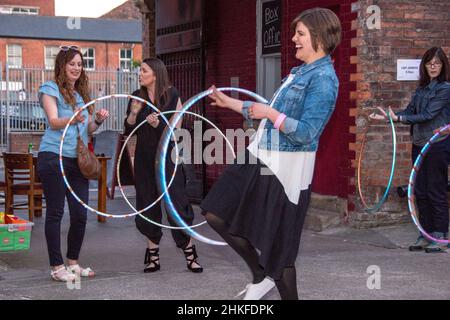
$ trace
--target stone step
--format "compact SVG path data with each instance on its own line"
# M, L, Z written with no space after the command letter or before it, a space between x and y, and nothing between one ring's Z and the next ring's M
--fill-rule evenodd
M326 229L339 226L342 222L342 216L339 212L321 210L319 209L310 207L306 216L305 221L304 227L308 230L320 232Z
M309 207L310 208L338 213L344 215L347 211L347 203L346 199L343 199L336 196L323 195L312 193L311 196Z

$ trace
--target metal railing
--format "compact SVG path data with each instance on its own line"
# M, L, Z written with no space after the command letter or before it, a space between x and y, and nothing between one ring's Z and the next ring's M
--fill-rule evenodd
M0 126L0 147L4 148L8 147L10 131L44 131L47 125L44 111L40 106L38 99L39 86L43 83L53 79L53 70L45 69L44 67L28 66L20 68L14 68L7 65L3 65L0 61L0 113L1 117ZM109 69L105 70L86 71L89 78L90 94L92 99L102 96L117 93L131 93L139 87L138 78L138 71L134 70L129 72ZM128 102L127 99L107 99L96 104L96 108L107 108L110 113L110 117L105 122L99 129L101 131L105 130L122 131L124 119Z

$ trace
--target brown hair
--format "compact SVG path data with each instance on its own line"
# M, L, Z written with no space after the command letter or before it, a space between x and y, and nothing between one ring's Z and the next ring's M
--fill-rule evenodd
M67 51L61 50L56 56L54 73L55 81L66 103L67 103L73 107L77 106L74 94L67 77L65 69L67 64L78 54L81 58L83 65L84 63L83 56L81 52L75 49L71 48ZM80 94L86 104L92 99L90 99L89 90L88 79L83 66L81 72L79 79L75 83L74 90ZM88 107L89 114L93 114L95 107L92 105Z
M156 58L146 58L141 62L148 65L152 70L155 74L156 78L154 104L155 102L155 106L161 110L163 106L160 105L162 98L166 103L168 100L168 89L171 85L167 69L164 63L160 59ZM140 97L148 101L150 101L146 87L141 86L139 94Z
M313 49L317 51L320 43L321 44L326 54L331 54L340 42L341 40L341 24L339 19L335 13L332 10L324 8L312 8L302 12L292 21L291 26L294 32L298 22L302 22L308 29L310 33Z
M442 64L442 68L440 73L438 77L437 76L437 81L440 82L450 81L450 72L449 61L445 53L441 47L433 47L426 51L422 58L420 66L420 70L419 87L425 87L429 84L431 80L427 71L425 64L432 60L435 56Z

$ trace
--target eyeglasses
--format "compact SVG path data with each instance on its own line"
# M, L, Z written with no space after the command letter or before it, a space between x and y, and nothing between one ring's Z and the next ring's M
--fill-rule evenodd
M430 62L425 64L426 67L428 68L432 68L436 67L438 68L443 65L442 64L440 61L435 61L437 62L430 63Z
M64 51L68 51L72 49L72 50L79 51L80 51L80 47L79 47L75 45L71 45L67 46L62 46L58 47L60 48L60 50Z

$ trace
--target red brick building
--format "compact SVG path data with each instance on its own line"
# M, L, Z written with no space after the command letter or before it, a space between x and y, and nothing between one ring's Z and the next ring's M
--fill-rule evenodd
M55 16L55 4L53 0L0 0L0 12L6 14L4 13L15 14L34 14L44 16Z
M142 59L142 31L141 22L135 11L120 15L116 19L96 18L98 19L84 18L79 19L63 17L55 17L54 0L31 1L27 0L16 1L8 0L0 0L0 61L4 66L7 61L11 67L33 66L53 69L53 61L61 45L73 44L79 46L84 54L87 68L91 70L104 69L130 69L134 60L138 61Z
M128 0L121 5L113 9L107 13L101 16L101 18L111 19L134 20L141 20L142 17L140 12L137 6L135 6L133 1L129 0Z

